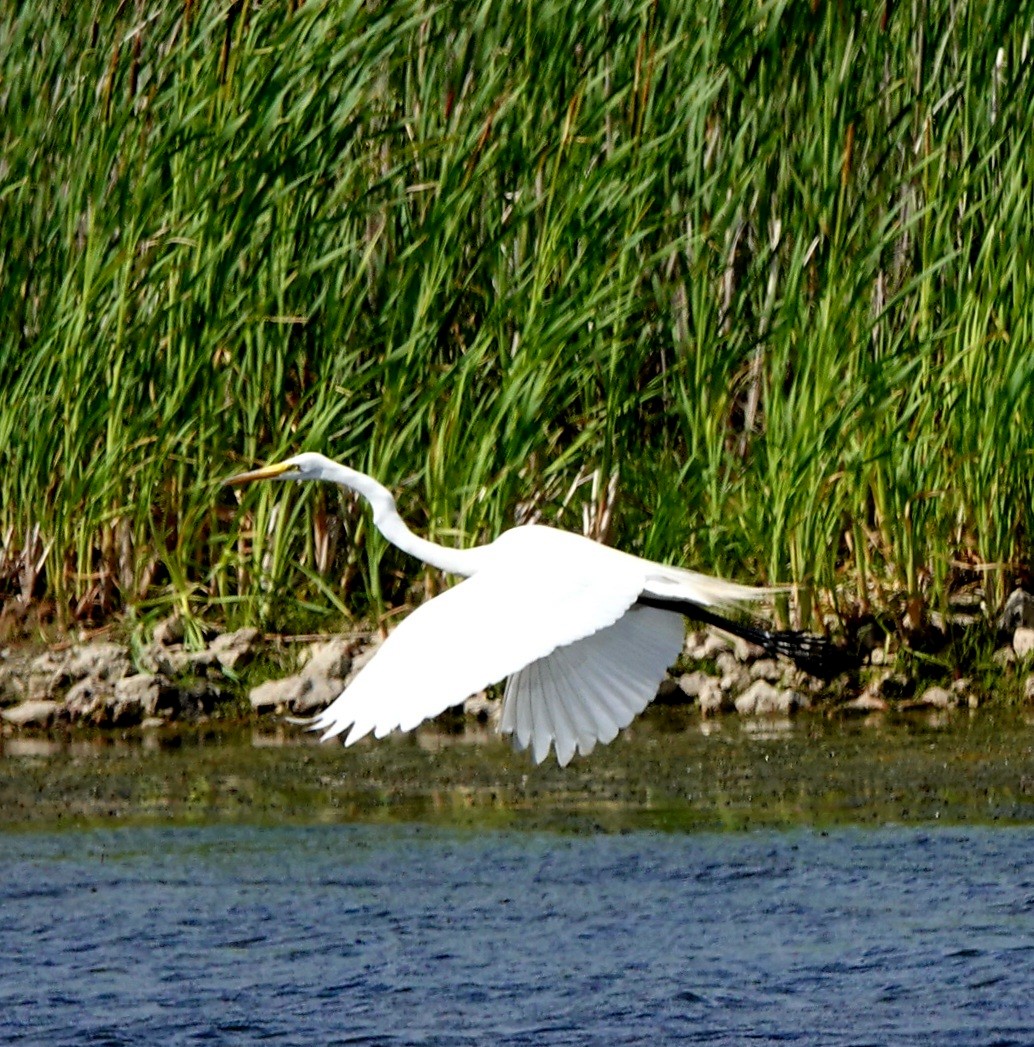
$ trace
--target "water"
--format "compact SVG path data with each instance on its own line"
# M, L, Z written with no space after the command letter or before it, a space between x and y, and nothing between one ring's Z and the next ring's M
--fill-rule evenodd
M420 827L340 826L150 828L0 835L0 1042L7 1044L493 1044L778 1043L836 1045L1034 1044L1034 882L1031 828L844 828L730 833L565 835Z

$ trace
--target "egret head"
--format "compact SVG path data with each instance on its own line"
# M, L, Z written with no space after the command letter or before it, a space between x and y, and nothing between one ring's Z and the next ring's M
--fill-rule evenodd
M322 454L313 452L304 452L277 463L268 465L261 468L236 475L224 481L225 485L236 486L260 480L304 480L335 479L330 473L336 465Z

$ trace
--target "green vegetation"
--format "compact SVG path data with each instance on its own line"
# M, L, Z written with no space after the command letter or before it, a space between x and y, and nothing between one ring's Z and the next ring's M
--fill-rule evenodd
M1031 556L1034 159L1030 114L1032 5L921 0L911 5L636 2L514 2L78 3L6 5L0 29L0 598L83 618L167 608L282 625L399 603L420 570L385 548L356 506L333 491L274 488L236 497L216 482L242 465L314 448L375 474L399 493L402 512L435 540L476 542L529 515L592 531L635 551L745 579L799 583L791 617L811 625L817 610L877 611L918 622L964 584L984 583L993 606Z

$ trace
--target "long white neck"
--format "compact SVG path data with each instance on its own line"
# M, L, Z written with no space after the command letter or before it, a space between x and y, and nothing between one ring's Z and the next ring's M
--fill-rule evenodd
M413 533L399 515L393 496L382 484L365 474L328 460L328 464L324 469L324 477L363 496L372 507L374 524L386 539L404 552L448 573L469 576L477 571L480 549L452 549L438 545Z

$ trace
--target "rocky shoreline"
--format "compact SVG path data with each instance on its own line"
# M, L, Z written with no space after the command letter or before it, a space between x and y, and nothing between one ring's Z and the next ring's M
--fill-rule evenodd
M159 623L147 644L106 639L61 644L41 652L18 648L0 649L0 729L5 733L48 730L64 726L99 728L151 728L174 722L196 722L215 717L245 719L270 715L305 720L328 705L376 650L379 639L371 634L327 638L265 637L254 627L209 635L197 650L186 645L184 623L176 615ZM989 699L987 683L964 675L922 686L894 667L886 647L871 648L861 669L827 682L809 676L787 660L769 658L759 648L709 629L690 632L676 672L661 683L657 703L697 706L701 715L786 716L810 708L846 714L866 714L920 708L978 708ZM1009 678L1008 692L1034 703L1034 597L1017 589L998 622L1002 642L992 659L1000 674ZM466 700L462 713L482 724L498 718L500 701L493 693L481 693ZM420 687L420 667L413 667L413 687Z

